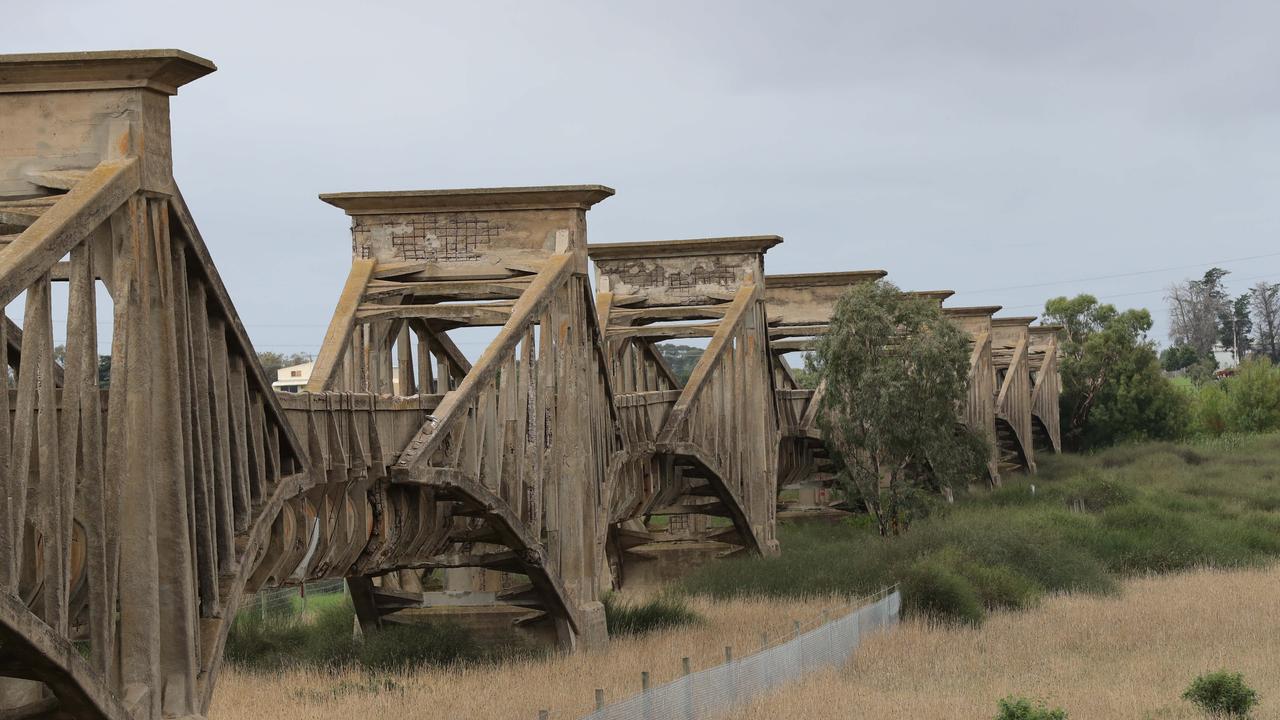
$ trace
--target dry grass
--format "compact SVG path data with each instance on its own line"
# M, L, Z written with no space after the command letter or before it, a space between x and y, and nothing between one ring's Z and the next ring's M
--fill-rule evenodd
M1253 718L1280 718L1280 569L1203 571L1130 581L1119 598L1076 595L1050 597L1038 610L994 615L979 629L938 628L910 622L869 642L846 669L819 674L774 693L733 717L739 720L887 718L977 719L994 717L998 698L1012 694L1039 697L1064 708L1072 719L1167 719L1204 717L1179 697L1195 675L1225 667L1242 673L1263 699Z
M737 656L759 649L762 632L776 638L790 631L794 620L812 620L841 603L833 599L800 601L746 599L725 601L691 598L689 605L707 620L699 625L646 636L613 640L606 651L520 661L494 667L429 670L373 678L356 671L334 674L312 671L290 671L277 675L255 674L226 668L219 680L209 720L285 720L363 718L478 720L536 720L538 709L552 709L551 718L573 719L594 709L594 688L605 688L607 699L619 699L639 692L641 671L650 671L654 685L678 676L681 657L689 656L695 670L723 662L724 646L730 645Z
M1038 610L993 614L981 628L930 627L914 621L869 641L848 668L818 674L775 693L732 715L737 720L888 718L977 719L994 717L996 700L1012 693L1039 698L1066 709L1075 720L1099 718L1168 720L1202 717L1179 697L1194 675L1224 667L1241 672L1263 697L1255 719L1280 718L1280 567L1259 570L1205 571L1138 579L1126 583L1121 596L1062 595L1048 598ZM603 687L611 700L638 692L640 671L649 669L656 685L678 675L680 656L690 656L696 669L721 662L725 644L740 655L758 648L762 631L775 638L790 630L792 619L814 618L835 601L710 600L695 598L690 603L708 622L696 627L612 642L606 652L521 661L498 667L423 671L374 681L359 672L335 674L300 671L265 676L227 669L220 680L209 720L291 720L366 717L533 720L541 708L553 709L552 718L577 718L591 710L594 687Z

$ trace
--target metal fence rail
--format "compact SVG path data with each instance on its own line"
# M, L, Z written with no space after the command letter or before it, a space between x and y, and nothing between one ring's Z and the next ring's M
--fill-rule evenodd
M777 645L709 669L690 673L676 680L598 709L582 720L699 720L723 715L734 706L748 701L816 670L844 665L858 648L863 637L897 623L901 601L897 588L883 592L874 602Z

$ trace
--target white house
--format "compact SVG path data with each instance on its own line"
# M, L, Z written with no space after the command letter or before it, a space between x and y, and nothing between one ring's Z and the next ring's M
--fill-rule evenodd
M272 383L272 390L287 392L300 392L309 380L314 367L314 360L306 363L284 367L277 371L277 380Z

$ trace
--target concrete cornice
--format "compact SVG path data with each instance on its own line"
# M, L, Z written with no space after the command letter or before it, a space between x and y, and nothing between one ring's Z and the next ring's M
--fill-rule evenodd
M887 276L887 270L868 270L822 273L787 274L766 275L765 280L766 287L774 288L843 286L874 281Z
M737 254L763 254L769 249L782 242L782 237L775 235L728 237L599 244L588 244L588 255L593 260L638 259Z
M22 54L0 55L0 93L82 91L128 89L149 89L169 95L175 95L179 87L215 71L217 67L207 59L177 49L153 49L120 51Z
M510 187L404 191L326 193L319 196L321 200L343 210L349 215L476 211L559 209L575 209L586 210L615 193L614 189L601 185L567 185L562 186Z

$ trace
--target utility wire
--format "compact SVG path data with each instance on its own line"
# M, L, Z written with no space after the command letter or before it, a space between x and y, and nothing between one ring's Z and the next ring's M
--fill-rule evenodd
M1146 295L1167 292L1167 288L1156 289L1094 296L1101 300L1106 300L1117 298ZM1031 308L1043 308L1043 303L1038 304L1033 304L1013 306L1003 306L1002 310L1013 310ZM1263 279L1275 277L1278 273L1270 273L1262 275L1252 276L1235 279L1238 281L1247 281Z
M961 291L967 293L978 293L1037 288L1049 285L1056 285L1139 276L1171 271L1215 266L1266 258L1280 256L1280 252L1275 252L1223 260L1162 268L1082 278L1032 283L1031 284Z

